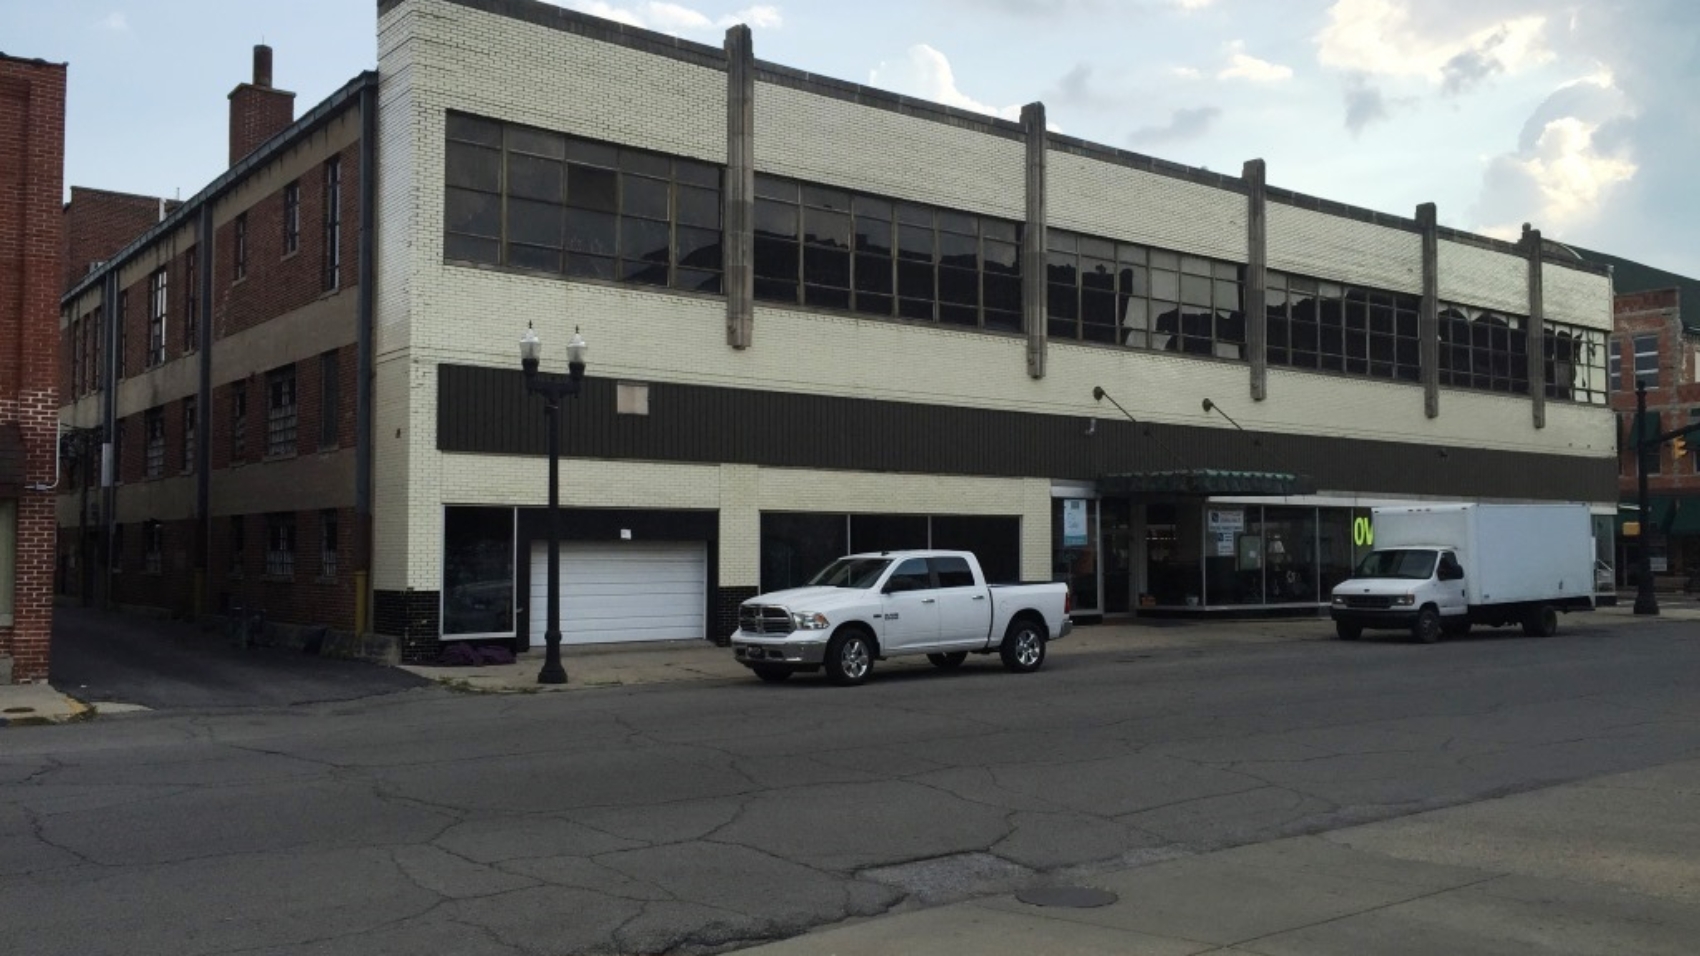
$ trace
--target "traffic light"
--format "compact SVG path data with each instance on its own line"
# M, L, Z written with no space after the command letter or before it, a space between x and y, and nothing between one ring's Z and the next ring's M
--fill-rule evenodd
M1685 436L1677 436L1672 441L1673 462L1680 462L1687 456L1688 450L1687 442Z

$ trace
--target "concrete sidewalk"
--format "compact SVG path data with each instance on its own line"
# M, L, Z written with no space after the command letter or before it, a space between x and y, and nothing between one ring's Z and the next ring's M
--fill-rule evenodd
M1700 761L1689 761L1352 828L1178 859L1079 879L1076 886L1110 892L1115 901L1092 909L1029 905L1014 896L1001 896L852 923L744 951L755 956L900 956L971 953L981 956L1186 956L1203 952L1252 956L1401 956L1405 954L1692 954L1700 930Z
M747 670L732 659L730 651L701 640L563 647L563 657L570 683L545 687L535 682L543 657L543 648L533 648L513 664L472 667L402 665L406 671L459 690L492 693L536 693L689 681L753 679ZM1333 627L1326 618L1231 620L1148 619L1078 627L1070 637L1050 645L1053 657L1219 647L1251 644L1333 640ZM124 705L107 703L88 706L44 684L0 686L0 725L62 722L126 709ZM1633 599L1588 615L1561 618L1561 635L1574 627L1621 627L1647 620L1700 620L1700 608L1666 606L1658 618L1637 618L1632 613ZM923 660L899 659L877 663L876 674L930 668ZM969 666L998 667L995 656L971 659Z
M402 665L405 670L458 689L495 693L559 692L603 687L687 681L754 679L749 670L733 659L731 650L703 640L630 644L562 646L562 659L570 681L564 685L540 685L535 681L545 653L541 647L532 648L512 664L472 666ZM1047 653L1054 658L1086 654L1128 652L1333 639L1332 624L1317 618L1216 622L1171 620L1084 626L1050 645ZM873 675L932 667L924 658L902 658L877 662ZM971 657L968 666L999 667L996 656Z

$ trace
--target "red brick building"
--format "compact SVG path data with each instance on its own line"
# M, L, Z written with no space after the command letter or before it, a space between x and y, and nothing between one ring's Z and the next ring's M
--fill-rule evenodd
M1623 520L1618 551L1619 580L1628 583L1638 563L1640 542L1647 540L1653 573L1663 583L1679 585L1700 571L1700 432L1661 445L1646 457L1650 513L1639 522L1636 435L1662 433L1700 423L1700 281L1592 252L1584 255L1614 265L1614 334L1610 352L1611 403L1621 422L1620 487ZM1647 383L1647 421L1635 421L1637 381Z
M54 559L54 497L57 455L58 364L57 303L63 276L62 202L66 65L0 56L0 682L44 681L48 676Z
M66 424L74 434L75 469L60 498L61 591L70 599L192 618L240 609L263 612L274 634L360 633L357 600L366 574L357 475L358 339L370 309L361 284L363 122L376 77L365 73L297 119L293 94L272 87L272 50L255 48L253 77L229 93L229 170L182 203L76 190L70 209L76 262L61 304Z

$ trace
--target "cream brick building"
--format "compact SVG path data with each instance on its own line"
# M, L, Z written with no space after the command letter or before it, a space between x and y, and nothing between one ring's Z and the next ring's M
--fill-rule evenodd
M1532 230L1516 245L1436 227L1431 206L1406 219L1267 187L1261 161L1229 177L1050 134L1037 103L1015 124L758 62L742 27L719 50L524 0L385 0L379 4L380 88L372 589L378 618L421 652L445 638L541 633L542 514L547 492L541 402L523 389L516 340L530 323L545 341L544 369L565 370L564 344L576 329L591 343L585 392L563 412L564 610L567 642L726 634L737 603L760 588L792 584L841 547L973 546L1001 576L1070 580L1085 611L1315 608L1369 534L1366 508L1380 501L1433 500L1585 500L1607 516L1615 509L1615 421L1605 406L1604 343L1611 326L1610 276L1559 254Z

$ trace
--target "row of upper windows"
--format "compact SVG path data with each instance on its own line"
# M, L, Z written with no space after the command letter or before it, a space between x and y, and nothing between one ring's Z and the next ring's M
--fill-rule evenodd
M142 294L147 336L142 369L156 368L168 359L173 312L179 317L181 355L198 349L200 311L199 292L199 246L190 246L183 254L180 267L164 266L148 274ZM323 293L341 288L344 261L342 156L334 156L321 164L318 175L322 199L320 222L320 282ZM99 389L101 382L100 362L103 354L101 311L97 309L71 321L66 351L71 395L80 396ZM301 179L296 179L282 187L283 211L279 240L280 258L286 259L301 252ZM230 268L234 282L247 278L251 257L249 212L239 213L231 225ZM116 374L120 379L128 375L126 348L131 292L121 289L116 300L119 339ZM179 307L172 309L173 285L178 291Z
M456 113L446 117L445 259L706 292L721 292L720 167ZM753 214L754 294L758 300L1012 333L1022 330L1022 223L757 173ZM1045 284L1049 337L1242 361L1248 358L1243 265L1060 230L1047 230ZM1417 296L1270 272L1266 278L1266 355L1272 365L1414 382L1422 381ZM1438 377L1445 386L1528 393L1527 319L1456 304L1442 304ZM1544 357L1548 396L1590 403L1604 402L1604 334L1548 321Z
M295 513L284 512L253 516L237 515L228 518L227 574L238 577L247 572L246 527L250 517L263 518L265 532L264 575L268 578L291 578L296 574L298 547ZM328 509L318 512L319 561L316 569L321 580L336 578L339 566L340 517L337 511ZM142 541L142 573L163 574L166 545L166 525L157 519L140 522ZM114 525L109 568L114 572L124 572L130 563L124 537L125 524Z
M298 452L298 407L295 363L268 371L265 381L264 457L269 458L290 457ZM341 440L341 363L339 351L328 351L319 357L319 402L320 414L318 448L324 450L338 447ZM157 406L142 412L142 477L149 480L165 476L167 465L166 406ZM231 461L240 462L248 459L248 389L240 386L229 391L228 418ZM197 449L197 399L191 395L180 402L181 429L180 468L185 473L193 470ZM120 419L114 431L114 458L121 463L128 419ZM124 476L121 469L116 479L121 482Z

